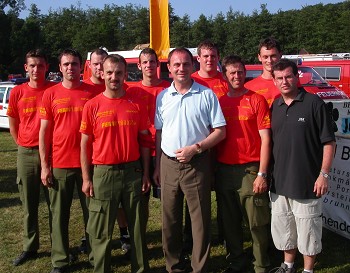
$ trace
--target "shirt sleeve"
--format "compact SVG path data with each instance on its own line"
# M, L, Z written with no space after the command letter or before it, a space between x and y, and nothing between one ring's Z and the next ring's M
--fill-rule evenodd
M154 126L156 130L161 130L163 126L163 121L161 113L162 103L162 97L163 99L165 92L164 94L164 91L157 96L156 101L155 115Z
M267 129L271 128L271 119L270 110L267 102L264 97L257 94L255 94L255 104L254 108L256 112L257 120L257 124L258 130Z
M18 103L18 95L20 86L15 86L11 91L10 95L8 108L6 113L9 117L16 118L16 119L19 118Z
M93 133L92 114L93 112L90 106L91 105L88 101L84 106L83 110L81 123L79 131L84 134L88 135L92 135Z
M46 90L43 95L41 103L41 105L39 113L41 119L48 120L52 120L53 118L52 110L51 105L51 92L48 90Z
M327 110L326 104L322 101L321 101L319 106L318 109L316 119L319 130L319 134L320 140L322 144L326 143L330 141L335 141L335 137L333 127L331 115Z

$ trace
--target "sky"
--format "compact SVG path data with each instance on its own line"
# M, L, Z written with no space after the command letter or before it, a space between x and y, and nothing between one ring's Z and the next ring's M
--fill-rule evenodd
M202 13L207 17L212 15L214 17L221 12L225 15L229 8L232 7L233 11L238 11L246 14L250 14L255 10L260 10L260 4L267 4L267 8L271 13L275 13L280 9L283 11L294 9L300 9L305 6L315 5L321 3L326 4L344 2L332 0L328 1L312 0L295 0L291 1L271 0L247 0L241 1L233 0L194 0L190 1L186 0L169 0L169 1L174 9L174 14L181 17L186 14L190 15L190 20L193 21L197 20ZM79 1L82 9L95 8L99 8L103 9L105 4L111 4L113 3L119 6L123 6L129 3L145 7L149 7L149 0L139 0L135 1L127 0L110 1L102 0L85 0L78 1L64 0L51 0L47 1L39 0L25 0L25 2L28 10L32 2L41 10L41 14L47 14L49 9L56 10L61 7L70 7L71 5L78 6ZM20 18L26 18L29 14L27 9L20 14Z

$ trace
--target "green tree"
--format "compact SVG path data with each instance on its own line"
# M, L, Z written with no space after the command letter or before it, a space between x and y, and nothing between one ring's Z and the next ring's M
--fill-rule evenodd
M8 53L9 54L11 59L10 63L8 63L7 68L10 74L11 73L15 73L19 71L17 69L21 69L20 71L23 72L23 56L21 48L20 50L21 44L20 44L23 40L22 33L22 29L25 21L22 19L18 18L16 13L10 13L8 14L10 21L10 35L8 41L9 44Z
M216 15L216 16L212 21L212 35L211 40L217 45L220 50L224 49L226 43L227 37L227 26L226 19L223 13L220 13ZM220 52L220 55L222 55L222 52Z
M85 31L85 27L87 24L86 12L80 8L72 5L70 8L61 8L56 11L49 11L48 15L43 17L42 24L42 31L44 39L43 47L46 51L50 53L51 57L51 69L57 70L57 57L63 49L75 47L74 40L75 38L80 32ZM83 48L75 48L79 51Z
M191 33L191 29L192 25L188 14L186 14L181 18L177 17L170 26L170 37L171 47L177 47L182 46L189 47L193 46Z
M208 20L203 14L201 14L198 19L199 20L194 21L193 26L192 24L191 35L192 39L190 42L190 47L195 47L202 41L207 39L211 39L213 34L212 31L212 20L211 16Z
M20 34L15 42L16 54L23 56L30 50L36 48L40 48L43 44L44 41L42 35L42 31L41 24L43 16L40 13L40 11L37 6L38 5L32 4L29 11L29 16L26 18L21 30Z
M24 3L24 0L0 0L0 10L4 10L6 7L10 7L15 14L18 14L20 11L25 9L26 7Z

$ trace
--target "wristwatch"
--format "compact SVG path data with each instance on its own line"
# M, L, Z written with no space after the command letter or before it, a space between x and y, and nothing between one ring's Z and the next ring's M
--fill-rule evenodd
M197 154L198 154L202 153L202 149L200 144L198 143L195 144L197 148Z
M329 179L330 177L330 175L328 173L324 172L321 170L320 173L324 178Z
M259 172L258 171L257 176L261 176L263 179L267 179L267 175L268 177L267 173Z

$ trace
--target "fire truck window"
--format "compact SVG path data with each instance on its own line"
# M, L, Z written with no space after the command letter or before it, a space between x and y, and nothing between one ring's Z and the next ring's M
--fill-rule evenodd
M339 67L314 67L315 70L326 80L334 81L338 81L340 80L340 76L341 68Z
M246 80L245 80L246 82L251 80L261 75L262 74L262 70L247 70L246 73Z
M136 63L128 63L127 66L127 70L128 74L127 81L130 82L137 82L141 80L142 80L142 73L138 68Z

